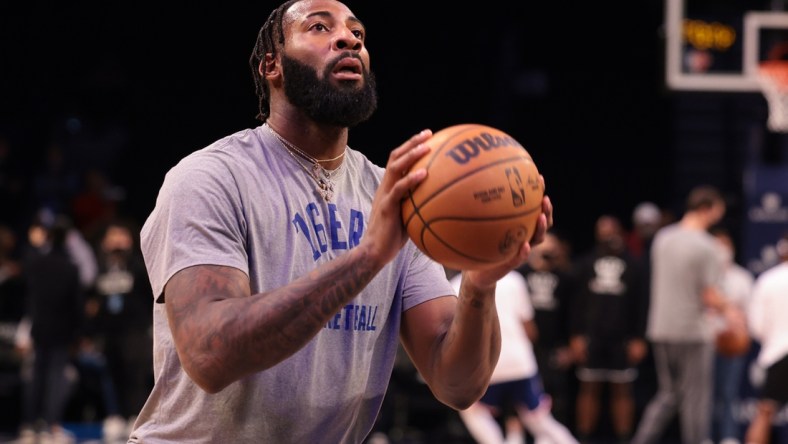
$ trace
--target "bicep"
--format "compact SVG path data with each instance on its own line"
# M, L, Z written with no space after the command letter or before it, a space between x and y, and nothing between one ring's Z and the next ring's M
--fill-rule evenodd
M404 312L401 326L400 335L403 347L415 366L423 376L431 364L431 358L448 330L453 318L457 302L457 298L454 294L435 298L410 308Z
M232 267L212 265L198 265L186 268L174 274L166 285L164 290L166 311L176 344L195 340L203 335L197 334L205 328L218 325L220 310L214 310L212 304L225 300L250 296L251 292L248 276L242 271Z

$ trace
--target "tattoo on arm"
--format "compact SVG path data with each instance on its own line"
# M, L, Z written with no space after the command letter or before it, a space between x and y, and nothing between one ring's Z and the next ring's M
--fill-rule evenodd
M166 290L166 308L177 347L185 368L189 368L210 380L220 379L222 387L247 374L268 368L290 356L311 340L337 312L363 289L379 270L360 255L346 254L283 287L252 296L247 275L235 268L219 266L195 266L180 271L168 282Z

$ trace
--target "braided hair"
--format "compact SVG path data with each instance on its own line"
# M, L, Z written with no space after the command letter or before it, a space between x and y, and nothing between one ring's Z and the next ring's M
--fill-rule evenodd
M270 53L275 56L278 52L276 51L284 45L283 15L292 5L301 0L288 0L273 10L259 31L249 62L255 86L255 91L258 98L258 107L259 111L256 118L264 123L270 113L269 90L265 77L258 72L259 64L264 61L266 53Z

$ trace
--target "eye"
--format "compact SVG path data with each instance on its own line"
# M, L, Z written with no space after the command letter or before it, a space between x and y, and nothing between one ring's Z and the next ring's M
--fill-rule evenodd
M314 23L310 28L310 29L322 32L323 31L328 31L328 27L322 23Z
M352 32L355 37L360 40L363 40L365 35L363 30L353 30Z

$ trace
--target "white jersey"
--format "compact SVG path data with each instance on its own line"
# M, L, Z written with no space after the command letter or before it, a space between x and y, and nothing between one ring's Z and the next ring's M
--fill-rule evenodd
M141 245L154 294L154 388L140 414L129 443L254 443L313 442L361 443L374 424L387 388L399 342L400 323L403 311L433 298L453 294L442 267L419 252L409 241L394 260L385 266L355 299L342 308L308 344L278 365L235 382L214 395L200 389L181 368L164 307L163 288L177 271L194 265L211 264L237 268L249 276L252 295L283 286L358 245L370 220L371 204L384 171L357 151L348 149L341 169L336 175L335 196L327 203L317 194L314 180L263 126L235 133L187 156L168 172L154 208L141 230Z
M491 378L491 384L524 379L529 378L537 374L538 369L531 342L526 334L524 323L533 319L534 313L528 292L525 280L519 272L512 271L498 281L496 286L495 301L498 314L501 333L501 347L500 356ZM451 279L451 283L458 294L461 277L460 273Z
M731 263L726 266L723 277L722 286L722 292L726 298L740 308L746 313L751 299L754 282L754 276L749 270L735 263Z
M751 334L762 345L757 360L760 365L767 367L773 364L788 354L788 262L782 262L759 275L756 279L752 298L748 312L748 318Z

